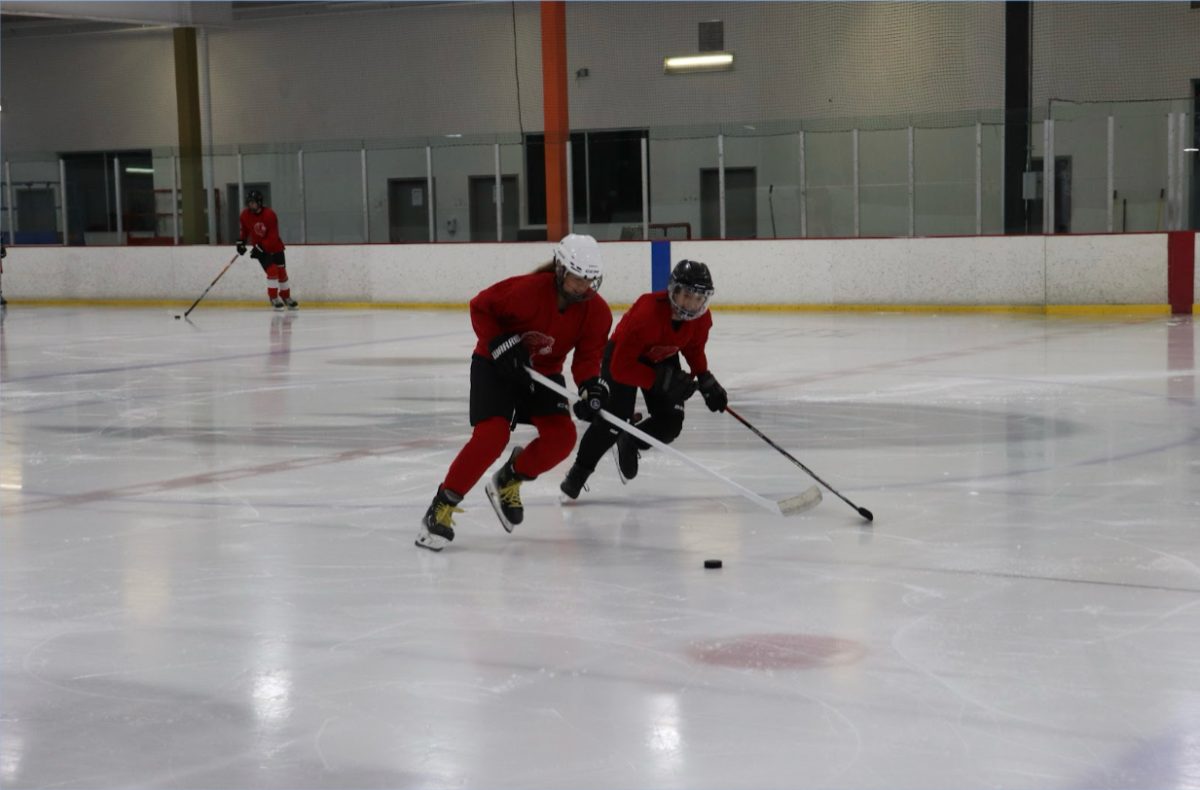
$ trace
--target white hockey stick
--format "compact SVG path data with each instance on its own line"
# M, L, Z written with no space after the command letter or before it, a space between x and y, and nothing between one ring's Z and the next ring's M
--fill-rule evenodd
M636 427L602 409L598 414L612 425L646 443L675 457L693 467L724 483L752 502L775 515L786 516L795 515L810 509L820 503L822 499L820 488L814 485L800 494L776 501L761 496L640 430ZM573 401L578 400L579 396L563 386L539 373L527 365L526 370L534 381Z

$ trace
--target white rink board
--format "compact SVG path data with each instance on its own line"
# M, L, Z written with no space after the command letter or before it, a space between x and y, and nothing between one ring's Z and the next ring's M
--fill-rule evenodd
M1043 304L1041 238L977 238L897 239L867 240L836 248L833 270L835 303L902 304Z
M1139 235L1071 236L1046 237L1046 301L1050 304L1149 304L1167 301L1167 236L1163 234Z
M1166 234L1048 237L963 237L959 238L672 242L671 261L689 258L705 261L713 267L720 305L992 305L1155 304L1167 302ZM545 242L505 244L297 245L287 248L288 264L296 297L307 304L331 302L462 304L493 281L532 270L550 258L553 245ZM233 254L229 247L17 247L6 261L5 294L11 299L76 300L171 300L187 304L201 294ZM613 304L628 304L651 287L651 245L647 242L602 243L607 269L602 294ZM257 262L246 257L234 264L208 297L214 301L264 299L265 279Z
M712 270L719 304L830 304L834 302L834 284L832 263L837 245L844 242L826 240L793 240L789 241L699 241L671 242L672 263L685 258L706 262Z

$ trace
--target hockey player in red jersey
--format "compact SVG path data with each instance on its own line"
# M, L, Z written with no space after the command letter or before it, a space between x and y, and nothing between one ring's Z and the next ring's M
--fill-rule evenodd
M246 196L246 206L240 214L240 227L236 250L239 255L245 254L248 244L252 246L251 258L258 260L267 277L267 290L269 299L275 311L298 310L299 305L291 296L283 243L279 234L277 214L265 205L262 193L257 190L250 190Z
M581 419L591 419L607 402L607 388L600 376L601 357L612 323L611 309L598 293L603 273L599 246L592 236L570 234L555 247L553 260L531 273L502 280L480 292L470 303L471 322L478 340L471 360L470 421L474 433L451 464L423 520L415 545L438 552L454 539L452 514L463 511L457 506L508 445L511 430L518 423L532 423L539 435L525 447L515 447L507 461L487 482L485 491L505 530L509 532L524 519L519 486L556 466L570 455L577 438L566 399L532 382L525 365L563 384L562 370L567 354L574 351L571 371L582 398L573 411Z
M642 295L620 321L604 353L602 379L610 387L609 412L627 421L633 416L637 390L641 389L650 416L636 426L661 442L670 444L681 432L684 420L684 403L699 389L710 411L724 411L728 396L709 369L705 348L713 320L707 306L715 291L707 264L683 259L673 268L666 290ZM559 487L565 496L576 500L602 455L616 444L619 475L624 482L637 476L640 451L649 446L603 421L594 420L583 436L575 461ZM691 372L683 372L679 356L685 357Z
M3 268L3 258L6 257L7 253L5 246L0 242L0 280L2 280ZM5 307L7 303L3 296L2 289L2 284L0 284L0 307Z

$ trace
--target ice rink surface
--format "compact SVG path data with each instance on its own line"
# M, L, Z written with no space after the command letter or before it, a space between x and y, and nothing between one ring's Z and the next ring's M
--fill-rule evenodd
M623 487L607 458L576 505L559 505L557 487L568 463L524 487L526 520L511 536L502 531L479 485L466 497L455 543L438 555L413 547L419 519L467 434L468 359L474 341L466 312L211 310L202 305L186 323L165 310L9 308L0 337L0 650L0 786L7 788L921 788L1200 788L1200 430L1195 397L1196 329L1189 318L1071 319L979 314L717 313L708 358L744 417L877 518L872 526L829 492L820 507L794 518L775 517L674 459L647 452L638 479ZM675 448L775 500L805 490L812 480L729 416L709 413L697 396Z

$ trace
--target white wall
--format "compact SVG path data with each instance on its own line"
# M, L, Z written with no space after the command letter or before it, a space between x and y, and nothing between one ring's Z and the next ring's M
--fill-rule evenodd
M1134 2L1041 2L1032 4L1032 40L1034 68L1031 100L1036 107L1045 107L1050 98L1080 101L1118 101L1191 97L1191 81L1200 77L1200 9L1192 9L1189 2Z
M1118 236L754 241L744 242L673 242L672 259L690 258L707 261L713 269L720 305L1081 305L1167 304L1166 234ZM295 296L307 305L330 302L463 304L485 286L503 277L529 271L550 258L550 243L514 244L368 245L295 245L288 248L288 262ZM193 247L78 248L19 247L6 259L5 294L10 299L167 300L185 307L205 288L228 260L228 249ZM612 303L627 304L651 287L650 245L642 242L615 242L602 245L607 270L602 293ZM209 299L265 301L265 281L258 265L247 258L238 261L213 290Z
M568 73L587 66L593 75L572 84L571 112L582 128L706 123L721 120L737 121L895 114L995 107L1003 106L1003 5L996 3L739 3L571 3L568 8ZM721 74L664 75L661 61L668 55L695 53L697 46L697 22L714 19L724 20L726 49L735 53L735 70Z
M596 129L814 117L897 114L1000 107L1003 100L1003 6L993 3L784 3L599 2L568 4L568 73L585 66L591 75L570 83L573 128ZM209 30L214 144L515 132L542 127L540 12L536 3L448 3L245 21ZM171 33L152 30L79 36L9 38L3 49L6 101L17 113L6 133L12 150L113 148L176 144ZM714 19L725 21L725 44L738 58L733 72L682 76L663 74L663 57L697 50L697 22Z
M516 73L520 74L520 101L526 124L541 125L540 32L537 3L515 3L517 65L514 69L513 7L505 3L453 4L446 3L402 9L353 11L339 14L241 22L233 29L211 31L209 48L212 76L214 135L218 143L410 137L428 135L510 132L518 129Z
M854 232L848 128L861 128L862 232L893 234L905 219L895 176L906 154L896 130L917 124L918 234L974 233L974 119L1003 106L1003 3L583 2L568 5L568 69L591 72L569 83L572 127L578 129L652 127L652 221L689 221L699 230L698 169L715 165L715 133L764 134L775 128L809 128L809 235L847 237ZM345 152L391 140L447 142L446 134L486 136L479 157L469 147L438 151L438 239L462 240L467 232L446 233L449 218L466 228L467 176L491 172L490 136L542 128L540 13L537 3L446 3L245 21L208 30L213 144L218 151L279 149L280 156L258 153L247 161L247 178L267 180L287 238L298 239L301 220L294 150L336 140ZM6 39L0 57L4 80L3 144L7 153L171 147L177 144L172 41L168 30ZM1035 98L1126 99L1188 93L1189 79L1200 75L1200 14L1183 3L1041 3L1034 6ZM1165 122L1151 118L1123 118L1118 125L1117 184L1131 230L1155 229L1159 191L1165 184ZM758 169L758 235L771 236L768 187L773 182L777 236L799 236L796 154L788 134L728 138L728 164ZM306 198L309 241L362 242L358 162L331 153L313 157ZM1078 188L1071 226L1082 231L1104 230L1103 150L1093 121L1060 127L1059 153L1072 156ZM667 76L660 65L664 55L695 51L698 21L723 19L726 46L737 58L733 72ZM412 161L395 167L382 155L371 169L371 241L386 241L386 179L413 175ZM1001 155L998 127L987 127L984 230L999 231ZM218 160L217 187L237 180L229 157ZM504 170L524 178L520 154L506 154ZM616 239L619 224L596 232ZM157 184L169 188L170 173L159 173Z

